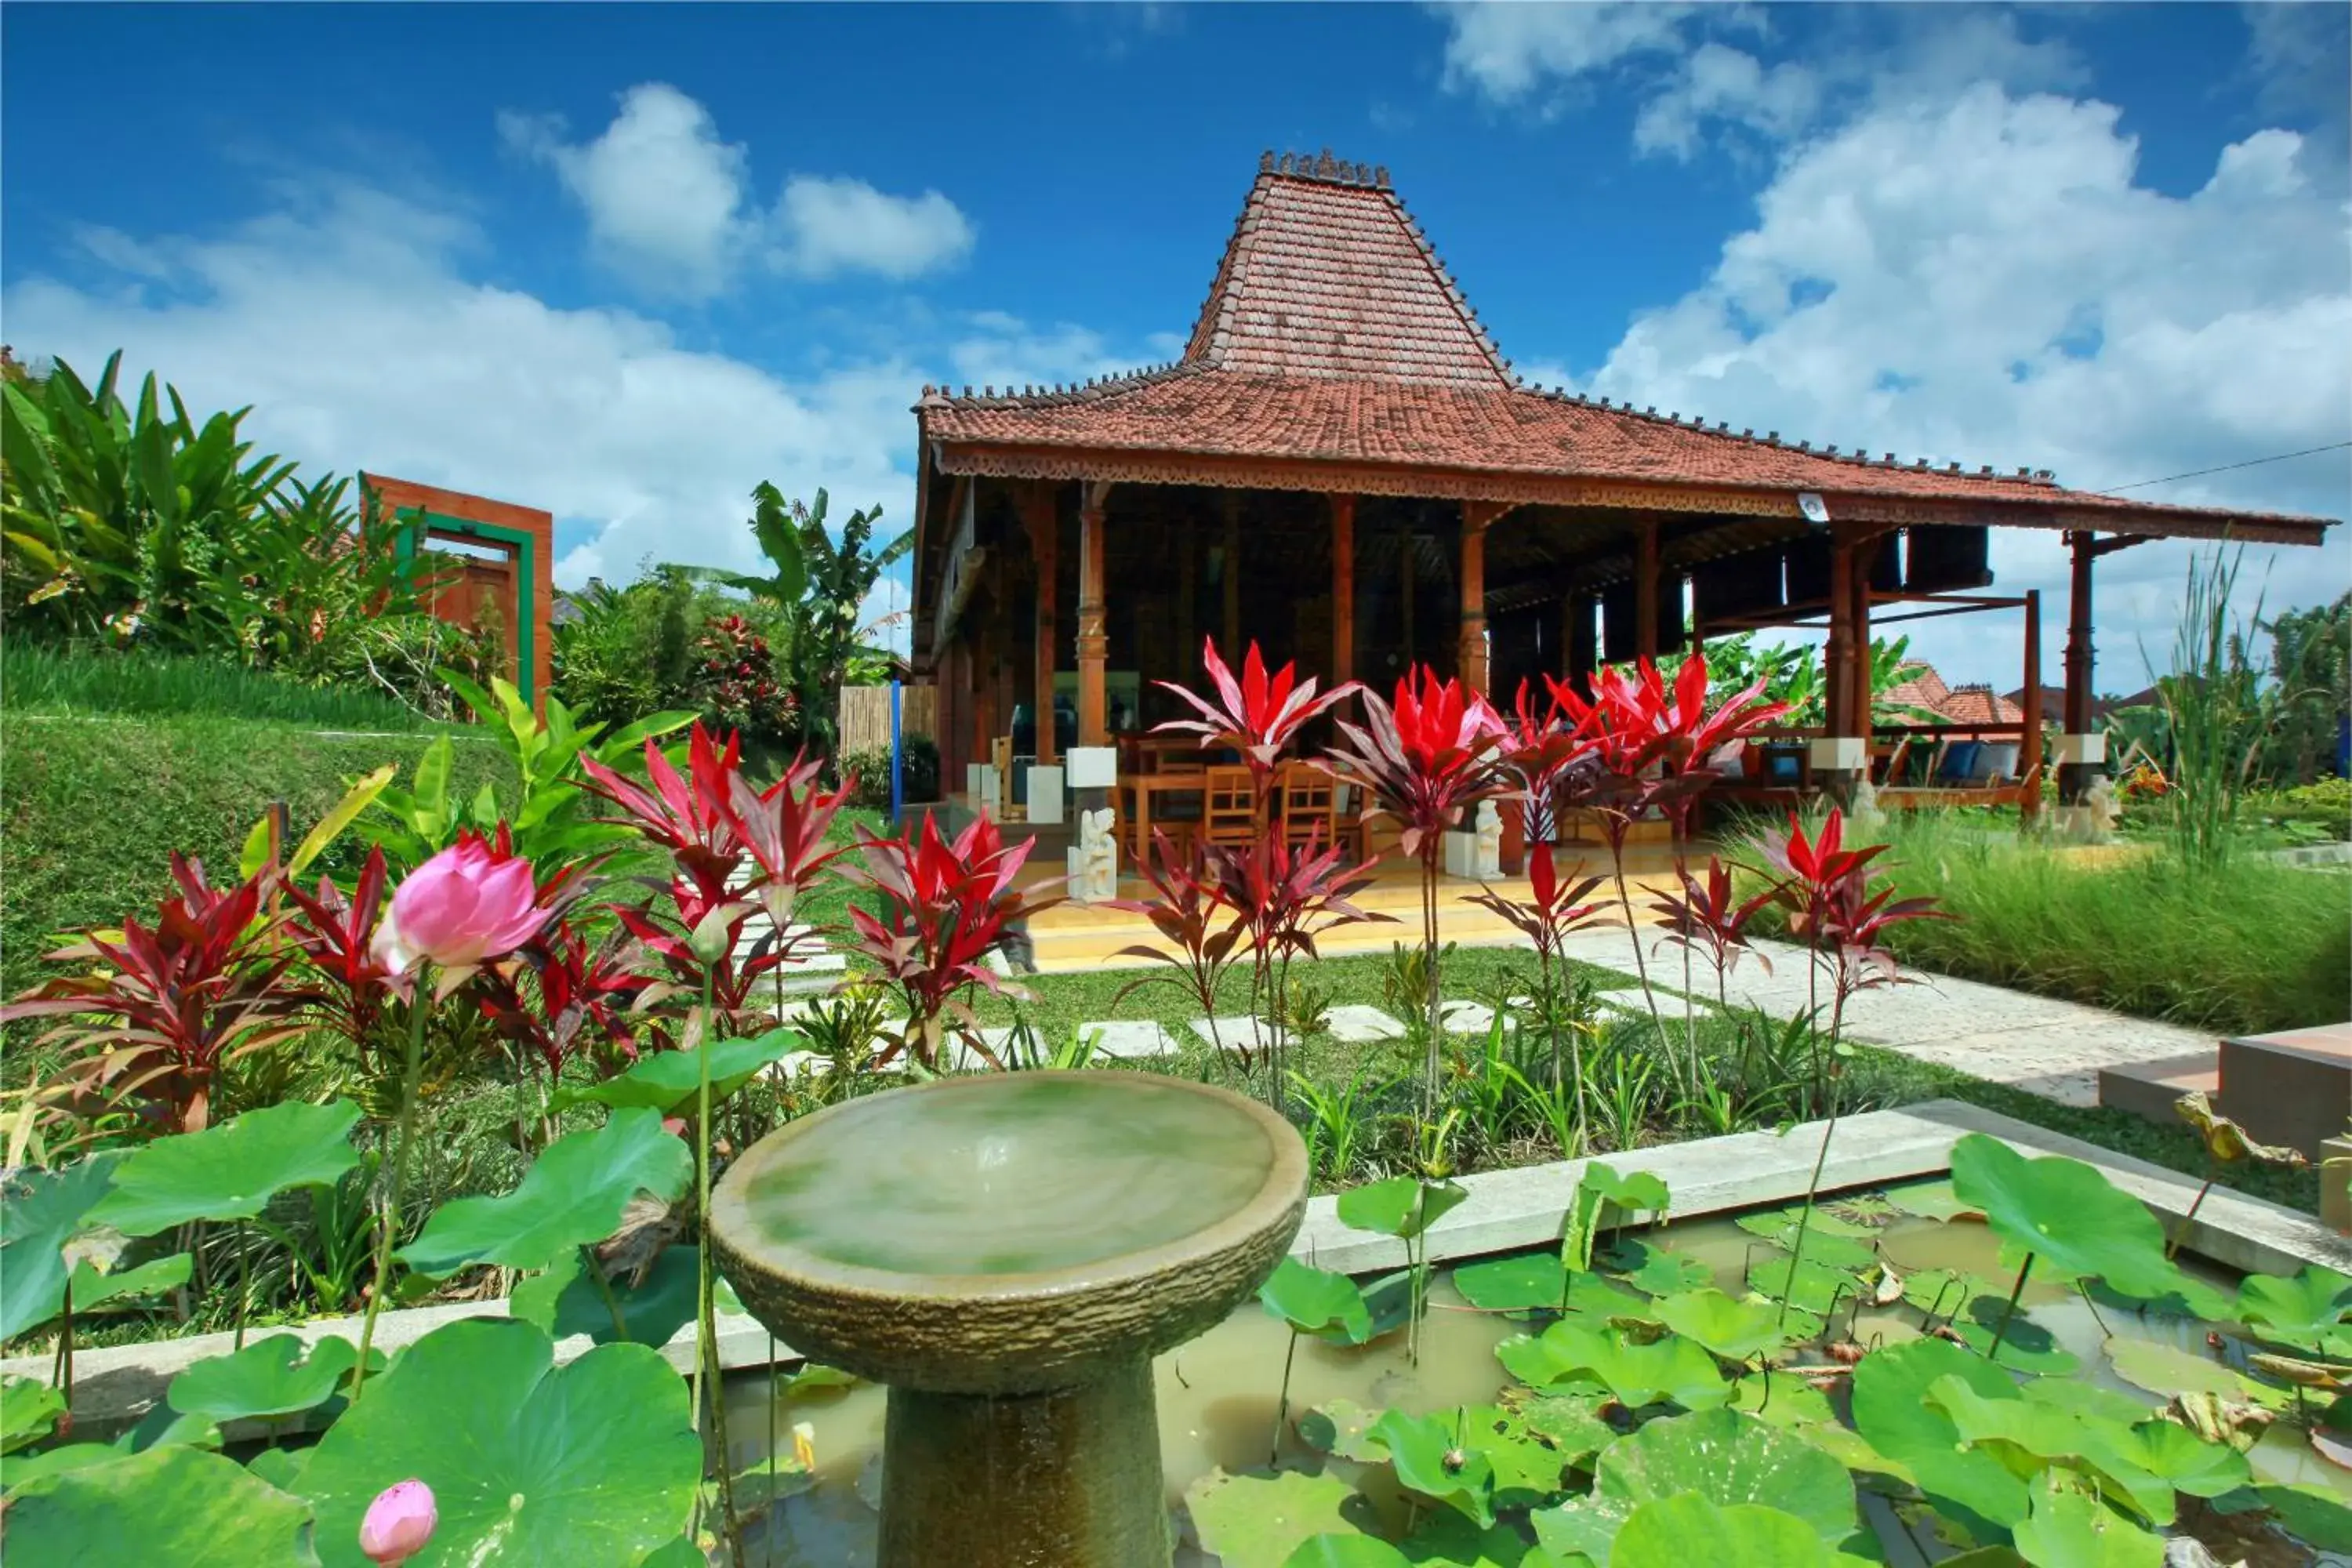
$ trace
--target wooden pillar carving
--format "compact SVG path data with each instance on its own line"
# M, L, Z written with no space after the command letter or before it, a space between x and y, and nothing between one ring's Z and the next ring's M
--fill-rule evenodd
M1221 652L1229 664L1238 664L1241 658L1240 596L1240 491L1226 490L1220 493L1223 510L1223 563L1222 579L1223 603Z
M2041 637L2041 596L2038 588L2026 591L2021 701L2023 730L2018 772L2026 790L2021 803L2021 821L2029 826L2038 818L2041 803L2041 778L2043 763Z
M1659 604L1660 548L1659 521L1654 518L1645 518L1639 523L1636 555L1636 652L1641 658L1654 661L1658 655L1659 638L1658 611Z
M1329 498L1331 512L1332 588L1332 661L1328 684L1334 687L1353 679L1354 584L1354 527L1355 498L1351 495L1335 495Z
M2068 634L2063 652L2064 690L2061 730L2069 736L2093 733L2095 659L2093 616L2094 564L2096 554L2093 533L2076 531L2066 535L2071 552ZM2069 761L2061 765L2059 784L2062 803L2075 804L2087 792L2099 771L2095 765Z
M1040 765L1053 765L1057 756L1054 686L1058 659L1057 611L1057 517L1052 490L1042 484L1026 489L1022 497L1023 514L1035 570L1035 650L1033 699L1035 720L1035 755Z
M1078 676L1078 744L1099 747L1108 743L1106 674L1108 645L1104 595L1104 510L1110 487L1105 480L1084 483L1080 514L1076 658Z

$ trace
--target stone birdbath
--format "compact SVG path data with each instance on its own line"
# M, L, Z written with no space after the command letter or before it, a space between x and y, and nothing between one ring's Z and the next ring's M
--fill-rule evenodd
M887 1385L879 1568L1161 1568L1171 1557L1150 1358L1204 1332L1253 1294L1284 1256L1302 1220L1308 1182L1305 1150L1295 1130L1267 1108L1221 1089L1136 1071L990 1072L856 1099L790 1124L751 1147L716 1188L711 1218L715 1261L751 1312L800 1353Z

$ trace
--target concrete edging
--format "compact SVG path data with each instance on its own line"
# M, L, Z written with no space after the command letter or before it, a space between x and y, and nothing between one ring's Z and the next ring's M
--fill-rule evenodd
M2199 1183L2171 1171L1965 1103L1941 1100L1841 1119L1822 1177L1823 1194L1939 1176L1948 1171L1950 1147L1969 1131L1993 1135L2031 1154L2062 1154L2093 1163L2168 1224L2178 1223L2196 1197ZM1601 1161L1621 1173L1647 1172L1666 1182L1673 1198L1667 1219L1682 1220L1801 1199L1824 1124L1817 1121L1781 1132L1749 1132L1608 1155ZM1429 1231L1430 1261L1449 1262L1557 1242L1586 1161L1570 1161L1465 1176L1469 1197ZM2310 1262L2352 1272L2352 1242L2306 1215L2216 1185L2203 1202L2189 1239L2189 1248L2239 1271L2291 1274ZM106 1438L136 1424L163 1395L171 1380L193 1363L231 1352L232 1335L216 1333L77 1352L74 1414L77 1436ZM1402 1244L1341 1226L1333 1195L1313 1198L1291 1254L1318 1267L1359 1274L1403 1266ZM375 1344L394 1352L452 1321L508 1315L508 1301L499 1299L389 1311L378 1320ZM754 1370L801 1360L746 1314L719 1314L719 1363L729 1371ZM361 1319L343 1317L247 1331L247 1340L290 1332L309 1344L332 1333L357 1342ZM300 1419L232 1424L230 1439L289 1435L304 1426ZM0 1373L48 1380L51 1358L33 1355L0 1361ZM683 1375L691 1368L694 1335L688 1326L660 1352ZM584 1334L558 1342L554 1358L562 1365L593 1347Z

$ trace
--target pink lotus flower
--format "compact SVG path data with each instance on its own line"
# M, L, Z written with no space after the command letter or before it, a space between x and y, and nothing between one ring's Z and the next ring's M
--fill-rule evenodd
M469 832L411 873L395 889L390 912L374 937L377 955L388 969L404 973L424 959L446 971L466 971L510 952L537 934L547 920L529 861L512 855L503 826L495 845Z
M433 1492L421 1479L412 1479L401 1481L379 1494L370 1505L360 1529L360 1550L380 1568L395 1568L423 1550L437 1526L437 1510Z

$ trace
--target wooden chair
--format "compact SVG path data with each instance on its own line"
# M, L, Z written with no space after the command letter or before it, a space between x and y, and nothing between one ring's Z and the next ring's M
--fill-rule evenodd
M1295 852L1311 842L1328 847L1338 836L1338 810L1335 786L1330 775L1307 764L1295 763L1283 767L1276 776L1276 799L1279 827L1285 846Z
M1222 846L1245 846L1253 842L1257 835L1254 814L1255 802L1250 771L1244 767L1208 767L1204 779L1204 806L1200 833L1208 844Z

